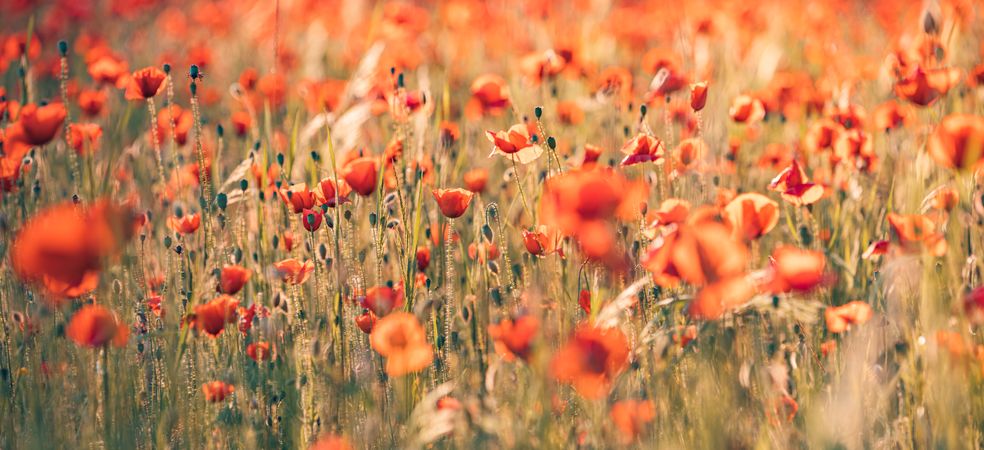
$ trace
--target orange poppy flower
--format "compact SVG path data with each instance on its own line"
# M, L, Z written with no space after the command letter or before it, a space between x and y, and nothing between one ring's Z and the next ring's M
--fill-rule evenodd
M134 217L128 208L103 200L96 200L89 208L82 208L69 201L44 209L24 224L14 239L10 254L14 272L23 282L42 286L47 294L57 300L79 296L96 288L104 261L115 257L122 249L123 245L134 233Z
M690 106L695 112L700 111L706 106L708 82L706 81L701 81L690 85L691 92L690 101Z
M439 134L442 144L446 147L452 146L457 140L460 134L459 127L455 122L443 121L439 125Z
M938 211L949 212L953 210L959 203L959 194L957 190L951 187L942 187L935 192L930 202L930 206Z
M148 67L135 71L132 75L126 89L125 96L128 100L139 100L152 98L162 91L166 84L166 74L160 69L156 67Z
M234 386L221 381L213 381L202 384L202 390L207 402L214 403L220 402L224 400L229 396L234 393L235 390Z
M714 221L702 221L698 223L679 225L672 231L656 239L642 258L642 266L653 274L654 280L659 286L672 287L684 280L694 285L702 285L733 277L743 273L747 263L748 251L744 245L734 238L727 226Z
M825 273L826 259L823 252L817 251L804 250L789 246L781 246L773 251L769 282L767 284L770 291L776 293L795 291L808 291L820 285L826 281L827 277Z
M960 170L979 167L984 151L984 117L971 115L953 114L945 117L930 137L927 145L927 149L931 157L943 167Z
M959 69L949 68L925 69L917 67L914 72L898 80L895 86L895 92L897 96L919 106L927 106L933 103L940 97L944 95L953 87L959 83L961 76Z
M805 172L801 167L798 162L794 159L787 168L783 169L770 183L769 188L774 191L779 192L784 200L794 205L799 206L811 204L817 201L823 196L824 190L822 186L809 182Z
M483 264L488 261L492 261L497 259L499 255L499 250L495 243L487 243L483 241L479 241L478 243L472 242L474 243L469 244L467 251L469 258L473 260L477 260Z
M370 343L372 348L386 359L385 368L387 374L392 377L396 377L425 369L433 361L433 351L431 347L426 341L426 333L423 327L414 315L406 312L395 312L384 317L376 323L370 335Z
M230 121L233 127L236 136L241 137L245 136L252 126L252 119L248 112L244 111L235 111L230 117Z
M174 231L183 234L191 234L198 230L201 223L201 215L197 213L193 214L186 214L180 217L172 216L168 218L168 226Z
M535 256L545 256L554 253L559 253L563 258L563 251L561 247L562 237L558 231L544 225L540 225L535 231L523 230L523 236L524 244L528 252Z
M302 262L295 258L290 258L274 263L274 266L280 278L285 282L296 285L303 284L309 277L314 270L314 264L311 260Z
M584 121L585 115L583 110L576 102L570 101L559 101L556 106L558 118L562 123L575 126L580 124Z
M491 131L486 131L486 136L489 141L493 143L493 150L490 157L498 153L514 159L521 164L527 164L535 160L541 156L543 152L542 147L533 141L536 131L535 125L531 123L525 124L515 124L506 131L493 132Z
M12 137L11 133L21 137L22 142L30 146L40 146L51 142L62 127L67 114L65 106L60 103L53 103L43 106L37 106L33 104L28 104L22 107L17 121L12 126L17 131L8 131L8 140L12 141L19 140Z
M642 434L645 429L655 418L655 404L650 400L621 400L612 405L610 412L611 418L616 427L621 433L621 439L627 443L634 441Z
M607 394L613 382L628 366L629 344L625 335L618 329L601 329L582 324L574 333L567 343L557 351L551 361L550 372L553 377L562 383L571 384L580 395L588 399L597 399Z
M687 312L691 318L705 320L716 320L720 318L726 313L744 304L755 295L755 286L745 275L739 275L712 283L699 291L695 299L689 304Z
M463 181L467 189L472 192L479 193L484 191L489 177L488 170L483 168L478 168L467 171L463 175Z
M311 445L307 450L353 450L353 448L349 441L343 437L332 435L324 435Z
M351 187L343 180L338 180L338 186L337 191L334 179L326 178L321 181L315 189L314 193L319 203L334 208L337 203L342 204L352 201L348 198L352 191Z
M98 116L102 111L108 96L104 90L95 90L85 89L80 92L78 98L78 105L85 116L90 117Z
M766 112L763 104L760 99L747 95L740 95L733 100L729 111L729 115L734 122L752 124L759 122L764 118Z
M925 249L935 256L944 256L947 250L947 243L944 235L936 231L936 224L929 216L916 214L910 215L903 215L895 213L889 213L886 217L892 230L902 249L908 251L917 251Z
M252 272L248 269L239 265L226 265L221 269L219 288L219 292L230 295L238 293L249 280L251 278Z
M595 92L616 99L622 104L626 104L632 98L633 92L633 80L631 72L626 68L618 66L613 66L604 69L599 73L594 82Z
M395 288L386 286L375 286L370 288L366 291L365 296L359 299L360 304L362 307L375 313L379 316L384 316L397 309L403 307L405 294L402 283Z
M257 341L259 342L250 343L247 347L246 351L248 356L255 361L259 362L261 361L270 360L272 356L271 351L271 346L268 342L262 341Z
M123 87L123 83L128 77L128 66L126 62L110 54L105 54L90 62L87 69L89 74L97 83L113 85L119 87Z
M778 203L761 194L755 193L745 193L737 196L723 208L722 215L726 223L730 226L735 236L748 240L758 239L773 229L779 221L779 212Z
M663 201L657 210L653 210L647 215L647 219L651 222L650 226L664 226L683 223L687 220L691 210L691 204L685 200L674 198L670 198Z
M111 311L99 305L86 305L74 314L65 331L65 335L79 346L94 348L101 347L111 342L118 347L124 347L129 337L129 331Z
M195 306L193 315L194 323L197 329L213 337L217 337L224 329L226 324L236 323L238 319L238 314L237 309L240 303L236 299L228 295L221 295L206 303Z
M298 183L286 188L281 188L278 193L282 201L290 208L293 213L298 214L305 210L314 208L317 198L316 193L311 191L305 183Z
M565 60L558 55L552 50L536 52L528 54L520 59L519 66L522 73L529 81L535 84L539 84L544 78L551 78L557 75L563 71L565 66Z
M68 141L69 145L78 155L82 156L94 153L98 148L99 141L102 135L102 128L98 124L88 123L74 123L69 126Z
M470 88L472 97L466 108L466 113L469 117L474 119L479 118L484 115L501 115L510 104L509 95L509 89L507 83L501 76L493 74L485 74L475 79Z
M371 157L360 157L349 162L342 171L342 176L344 180L354 191L363 196L369 196L376 190L379 168L376 159Z
M885 131L905 126L913 121L915 117L914 112L911 107L899 103L893 100L889 100L879 105L875 110L873 116L874 130Z
M683 171L699 160L708 152L707 144L700 138L688 138L681 141L673 151L673 158L676 164L676 170Z
M590 144L585 144L584 149L584 157L582 162L582 166L590 165L596 163L600 157L603 152L603 148Z
M860 325L866 322L871 318L873 314L871 306L864 302L860 301L852 301L843 305L835 307L829 307L825 310L824 315L828 331L832 333L841 333L845 331L852 325Z
M434 196L443 215L449 218L457 218L463 215L470 203L474 194L468 190L457 188L452 188L448 189L438 189L431 191Z
M654 136L648 134L640 133L625 143L620 150L625 156L619 165L626 166L648 162L657 162L663 159L665 150L663 142Z
M356 326L362 331L367 334L370 334L374 328L377 321L377 316L370 310L365 310L364 312L355 318Z
M532 351L531 343L539 328L539 319L529 315L523 315L516 318L504 318L496 324L490 324L488 328L489 333L493 340L496 353L506 361L512 361L517 358L528 360Z

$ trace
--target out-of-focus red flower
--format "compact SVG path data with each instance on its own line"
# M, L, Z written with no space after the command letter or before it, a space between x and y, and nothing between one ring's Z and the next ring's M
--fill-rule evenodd
M353 450L353 448L349 441L343 437L329 434L321 437L307 449L310 450Z
M98 124L90 123L74 123L69 126L68 144L80 156L88 155L94 153L99 147L99 141L102 135L102 128Z
M429 265L431 261L431 251L429 247L423 246L419 246L416 251L415 255L415 259L417 266L418 271L422 272L426 270Z
M168 218L168 226L174 231L183 234L192 234L200 227L201 221L201 216L198 212L194 214L186 214L180 217L172 216Z
M386 359L385 370L390 377L397 377L424 369L433 361L433 351L431 347L426 341L426 333L423 327L415 316L409 313L401 312L395 312L380 319L375 325L370 335L370 343L373 349Z
M376 315L370 310L365 310L364 312L355 318L355 322L360 330L367 334L371 333L378 319Z
M596 399L605 395L616 378L628 366L629 349L628 340L619 329L601 329L583 324L575 332L568 342L560 348L551 360L550 371L551 375L560 382L573 385L574 389L582 396L589 399Z
M314 270L314 264L311 260L302 262L295 258L290 258L274 263L275 269L282 280L288 283L296 285L303 284Z
M809 182L805 172L796 160L794 159L787 168L783 169L770 183L769 189L781 193L784 200L794 205L800 206L812 204L819 200L823 195L824 191L823 187L817 184Z
M513 124L507 131L486 131L486 136L489 141L493 143L493 150L492 154L500 154L512 159L522 164L527 164L535 160L541 156L543 152L543 147L533 140L536 135L536 128L534 124L530 123Z
M829 307L825 310L824 315L828 331L832 333L841 333L845 331L852 325L860 325L868 321L873 315L872 308L868 304L861 301L852 301L843 305L835 307Z
M314 208L317 199L315 193L311 191L305 183L300 183L289 186L289 188L281 188L278 193L283 202L289 207L293 213L298 214L305 210Z
M238 313L237 309L239 305L239 301L228 295L221 295L206 303L195 306L193 316L195 327L199 330L213 337L218 336L224 329L226 324L235 323L238 319Z
M937 231L935 222L931 217L919 214L905 215L890 212L886 217L894 236L904 251L917 252L924 249L934 256L940 257L946 254L948 246L944 235Z
M212 403L220 402L226 399L229 395L233 394L235 390L234 386L221 381L213 381L202 384L202 390L206 401Z
M625 143L620 150L625 156L620 164L626 166L648 162L657 162L664 159L665 147L662 141L654 136L648 134L640 133Z
M94 348L101 347L111 342L118 347L124 347L128 340L129 332L127 327L121 323L114 313L99 305L86 305L74 314L65 331L66 336L80 346Z
M354 191L363 196L369 196L375 191L378 179L379 167L376 159L371 157L361 157L349 162L341 172L345 181Z
M897 96L919 106L927 106L932 104L938 99L959 83L961 77L960 70L953 68L924 69L918 66L911 74L901 78L896 82L895 91Z
M505 80L500 76L493 74L485 74L475 79L470 88L472 97L466 108L466 114L473 119L477 119L485 115L501 115L510 104L509 95L509 89Z
M404 302L404 292L402 285L396 288L385 286L376 286L369 288L366 292L364 297L360 299L360 303L363 308L373 311L378 316L384 316L397 309L402 307Z
M539 328L539 320L531 315L523 315L516 318L505 318L495 324L489 324L489 333L493 340L496 353L507 361L512 361L517 358L528 360L532 350L532 341Z
M762 120L765 116L766 111L762 102L760 99L747 95L740 95L733 100L729 111L729 115L734 122L740 123L753 124Z
M722 214L726 224L730 226L735 236L748 240L758 239L773 229L778 222L779 216L778 204L764 195L757 193L745 193L737 196L723 209Z
M272 358L271 347L270 343L265 341L260 341L252 343L247 346L246 351L247 355L252 359L257 362L269 360Z
M690 85L691 90L690 105L695 112L700 111L705 107L707 98L707 91L708 85L707 81L701 81Z
M745 275L737 275L713 283L701 289L694 300L690 303L687 312L690 317L702 320L716 320L720 318L726 313L744 304L755 295L755 286Z
M467 189L472 192L479 193L484 191L488 180L488 170L483 168L476 168L468 171L463 174L463 181Z
M251 278L252 272L248 269L239 265L226 265L221 269L219 291L225 294L234 295L240 291L246 283Z
M563 257L563 251L561 247L562 237L558 231L544 225L541 225L534 230L523 230L523 236L524 244L528 252L535 256L546 256L553 253L558 253Z
M650 400L621 400L612 405L610 413L611 418L616 427L621 433L621 439L627 443L635 441L645 430L645 429L655 418L655 404Z
M727 226L714 221L704 221L696 223L680 225L654 241L642 259L642 266L653 274L654 281L661 286L672 287L684 280L694 285L703 285L729 279L742 274L746 267L748 255L748 249L732 235Z
M771 292L778 293L794 291L806 292L822 284L827 280L826 270L826 260L824 252L799 249L791 246L779 246L772 254L772 264L770 268L770 278L767 284Z
M984 117L964 114L953 114L944 118L930 137L927 145L927 149L931 157L940 165L944 167L959 170L977 168L984 154Z

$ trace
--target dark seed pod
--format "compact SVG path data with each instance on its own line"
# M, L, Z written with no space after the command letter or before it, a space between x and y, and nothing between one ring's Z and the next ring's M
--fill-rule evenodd
M485 224L482 228L482 233L487 242L491 242L494 238L494 233L492 228L487 224Z

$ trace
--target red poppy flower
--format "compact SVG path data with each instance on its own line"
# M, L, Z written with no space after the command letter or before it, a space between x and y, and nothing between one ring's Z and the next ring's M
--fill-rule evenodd
M640 133L625 143L620 150L625 156L620 164L626 166L648 162L657 162L663 159L665 150L663 142L659 139L649 134Z
M402 312L395 312L380 319L375 325L370 336L370 343L373 349L386 359L385 368L387 374L392 377L398 377L409 373L421 371L431 364L433 357L433 351L431 347L426 341L426 333L423 327L413 314Z
M362 196L369 196L376 190L379 168L376 159L371 157L361 157L349 162L341 172L345 182L355 191Z
M429 247L421 246L417 248L415 255L415 260L417 265L418 271L422 272L426 270L429 265L431 261L431 251Z
M695 111L701 111L705 106L707 98L707 91L708 85L707 81L701 81L690 85L691 91L690 102L691 108Z
M778 293L794 291L806 292L824 283L828 279L825 273L826 265L826 259L824 253L819 251L804 250L789 246L780 246L773 252L768 285L771 292Z
M371 333L378 319L376 315L370 310L364 310L364 312L355 318L356 326L362 331L367 334Z
M227 265L222 268L220 276L219 292L230 295L238 293L249 280L253 272L246 268L238 265Z
M162 91L166 84L166 74L160 69L156 67L148 67L135 71L132 75L126 89L125 96L128 100L139 100L152 98Z
M69 126L68 141L69 145L78 155L82 156L94 153L98 148L99 141L102 135L102 129L98 124L88 123L74 123Z
M551 360L550 373L554 378L563 383L571 384L578 393L587 399L596 399L605 395L616 378L628 366L629 348L628 340L619 329L603 329L582 325L575 332L568 342L560 348Z
M262 341L257 341L259 342L250 343L247 347L246 351L248 356L255 361L259 362L261 361L270 360L272 356L271 351L271 346L268 342Z
M493 132L491 131L486 131L486 136L489 141L493 143L493 150L491 156L498 153L514 159L519 163L523 164L527 164L539 158L543 152L543 148L532 140L536 133L536 129L535 125L531 123L526 124L515 124L506 131Z
M702 221L697 223L680 225L673 230L656 239L642 258L642 266L653 274L654 281L661 286L672 287L684 280L694 285L702 285L732 278L743 273L747 265L748 249L737 240L726 226L714 221Z
M124 346L128 340L129 332L126 326L121 323L114 313L99 305L86 305L74 314L65 331L66 336L80 346L94 348L101 347L111 342L118 347Z
M484 115L501 115L509 105L509 92L508 85L502 77L494 74L485 74L475 79L470 88L472 97L466 108L467 115L474 119L479 118Z
M207 402L214 403L220 402L226 399L230 395L234 393L235 388L231 385L221 381L213 381L202 384L202 390Z
M66 108L60 103L54 103L39 107L33 104L29 104L22 107L17 121L13 126L19 129L24 142L31 146L42 146L53 140L57 133L62 127L67 114ZM10 136L8 130L8 139L13 140Z
M174 216L168 218L168 226L174 231L183 234L191 234L198 230L201 223L201 215L197 213L193 214L186 214L180 217Z
M463 174L463 181L467 189L472 192L479 193L484 191L488 180L488 169L477 168L468 171Z
M289 186L289 188L281 188L278 193L283 202L290 208L292 212L296 214L300 213L306 209L310 209L314 208L317 199L315 193L308 189L307 183L300 183Z
M745 193L737 196L721 211L726 223L732 228L734 235L747 240L758 239L773 229L779 221L779 206L776 202L761 194L755 193Z
M919 106L927 106L931 104L959 83L961 77L959 69L950 68L924 69L918 66L914 72L898 80L895 87L895 92L897 96Z
M563 251L561 247L562 237L558 231L544 225L540 225L535 231L523 230L523 236L524 244L528 252L533 255L542 257L554 253L558 253L563 257Z
M925 248L933 255L939 257L945 255L948 247L945 236L936 230L936 224L930 216L916 214L910 215L903 215L895 213L889 213L886 217L895 237L904 251L918 251Z
M944 167L960 170L979 167L984 151L984 117L971 115L953 114L944 118L930 137L927 146L930 156L939 164Z
M360 299L360 305L364 308L374 312L379 316L384 316L397 309L402 307L404 302L404 291L402 285L397 288L382 286L376 286L369 288L366 292L364 297Z
M771 181L769 188L774 191L780 192L783 199L794 205L801 206L811 204L817 201L823 196L824 190L822 186L809 182L805 172L801 167L798 162L794 159L789 166L782 171Z
M833 307L829 307L825 310L824 315L828 331L832 333L841 333L845 331L852 325L860 325L868 321L872 316L872 308L866 303L859 301L851 301L841 306Z
M322 217L323 215L320 209L304 209L301 214L301 221L303 226L307 231L312 232L317 231L320 227L322 223Z
M107 99L107 93L102 90L93 90L85 89L80 92L78 98L78 104L84 115L89 117L93 117L97 116L101 113Z
M734 99L729 110L729 115L734 122L752 124L759 122L764 118L766 112L763 104L760 99L747 95L740 95Z
M332 435L325 435L320 438L307 449L310 450L353 450L352 445L344 437Z
M507 361L512 361L517 358L528 360L532 351L531 343L539 328L539 320L529 315L524 315L514 319L510 318L503 319L499 323L488 325L489 333L493 340L496 353Z
M431 192L437 201L439 208L444 216L450 218L457 218L462 216L469 206L474 194L468 190L457 188L451 188L449 189L437 189Z
M733 277L718 281L707 286L700 290L694 300L690 303L687 312L690 317L702 320L716 320L720 318L726 313L744 304L755 295L755 286L744 274Z
M650 400L621 400L612 405L610 413L612 420L616 427L621 433L621 438L624 442L629 443L636 440L643 432L648 425L655 419L655 404Z
M194 323L197 329L213 337L218 336L224 329L226 324L236 323L238 319L238 313L237 309L239 305L239 301L228 295L220 295L207 303L195 306L193 315Z
M314 265L312 261L306 261L302 262L294 258L290 258L274 263L274 266L278 274L283 281L296 285L303 284L314 270Z

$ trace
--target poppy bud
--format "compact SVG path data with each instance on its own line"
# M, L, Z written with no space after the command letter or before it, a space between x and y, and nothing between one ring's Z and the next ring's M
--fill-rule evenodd
M162 68L165 73L168 74L170 73L171 69L171 65L167 63L164 63Z
M216 198L216 202L220 209L225 210L227 206L228 202L228 198L226 194L224 193L219 193Z
M542 108L541 106L537 106L534 110L535 117L538 119L540 119L542 115Z
M192 80L194 80L198 78L200 74L200 70L197 64L192 64L189 69L189 75Z
M66 41L61 39L58 43L58 48L61 55L62 57L67 56L68 49L68 45Z

